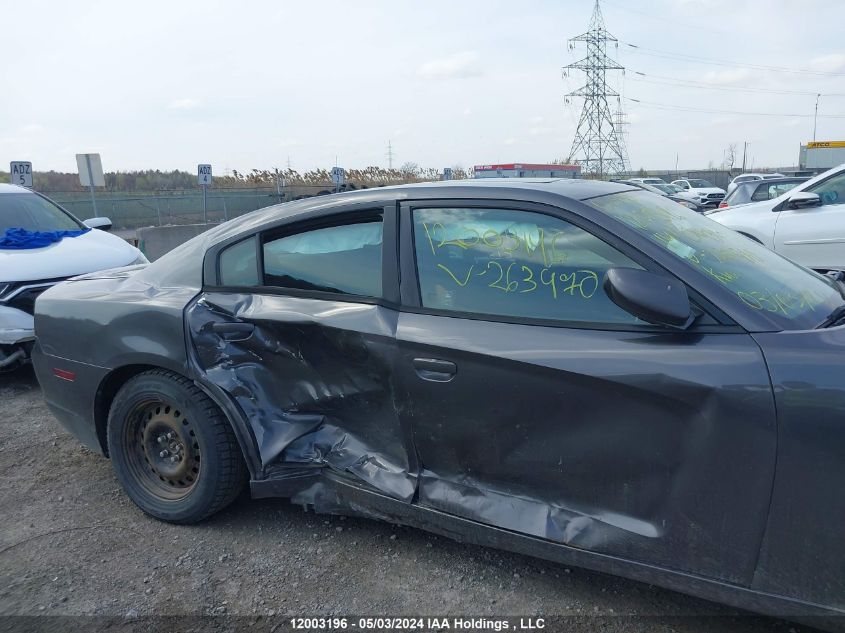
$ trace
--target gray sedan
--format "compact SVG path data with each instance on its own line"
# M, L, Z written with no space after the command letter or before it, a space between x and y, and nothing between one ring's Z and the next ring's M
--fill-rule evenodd
M327 196L264 209L212 229L150 265L82 276L47 290L36 302L35 367L48 404L62 423L92 449L109 456L125 492L144 512L168 522L199 522L229 504L248 483L253 497L282 496L319 512L358 514L413 525L464 540L612 573L759 611L796 618L845 614L845 494L845 370L845 297L842 282L808 271L713 221L660 196L620 183L571 180L491 180L396 187Z

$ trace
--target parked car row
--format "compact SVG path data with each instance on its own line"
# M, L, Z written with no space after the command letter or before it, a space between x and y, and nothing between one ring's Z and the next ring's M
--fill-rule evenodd
M820 271L845 271L845 163L804 182L790 182L781 184L781 180L769 180L771 192L787 189L776 197L716 210L707 215L712 219L735 230L802 265Z
M664 197L666 197L688 208L700 213L705 211L706 207L686 197L681 195L681 189L674 185L663 182L657 183L646 183L645 180L658 180L656 179L628 179L624 180L620 179L612 182L619 182L629 184Z
M660 188L667 193L688 200L705 207L718 205L724 198L726 194L725 190L715 186L707 180L691 178L679 179L666 183L663 179L654 177L626 179L630 183L648 185ZM663 188L669 186L676 188L670 192Z
M724 198L726 194L725 190L715 186L707 180L701 179L689 178L676 180L671 183L677 186L682 190L680 194L704 206L717 206Z
M701 179L680 179L667 183L659 178L631 178L627 182L652 190L656 188L665 193L669 187L679 187L668 196L678 202L678 198L694 201L702 207L710 218L735 230L804 266L822 272L845 271L845 164L812 178L802 177L789 177L779 173L747 173L734 177L725 196L724 191Z

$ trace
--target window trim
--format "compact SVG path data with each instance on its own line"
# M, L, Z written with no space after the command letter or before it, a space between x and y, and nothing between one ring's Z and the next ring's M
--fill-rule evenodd
M206 263L205 272L213 274L212 283L203 283L203 292L219 292L289 296L319 300L399 307L399 287L396 248L397 214L395 203L381 205L377 203L361 207L335 207L321 213L260 228L245 235L241 235L216 245L207 251L206 257L212 260ZM326 291L291 288L266 284L263 256L265 243L276 239L319 229L377 221L382 222L382 256L381 260L382 288L381 297L337 293ZM256 246L256 271L260 284L253 286L228 286L221 283L220 264L222 254L229 248L252 238ZM208 263L212 263L212 271L207 267Z
M413 231L413 210L420 209L457 208L509 210L537 213L561 220L589 233L614 248L646 270L671 277L686 288L691 304L710 317L716 323L697 325L683 332L689 333L730 332L744 332L745 330L698 292L637 248L600 226L589 221L582 216L560 207L522 201L483 199L422 199L400 202L400 288L403 312L484 321L569 329L587 329L599 331L659 332L680 334L679 330L657 325L642 325L617 323L553 320L540 318L455 311L424 307L421 300L421 292Z

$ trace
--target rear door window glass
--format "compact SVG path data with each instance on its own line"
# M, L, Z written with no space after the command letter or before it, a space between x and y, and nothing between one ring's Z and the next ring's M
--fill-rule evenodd
M318 291L378 298L382 297L382 250L383 226L381 220L315 229L287 235L265 242L263 246L264 276L265 285L293 289Z

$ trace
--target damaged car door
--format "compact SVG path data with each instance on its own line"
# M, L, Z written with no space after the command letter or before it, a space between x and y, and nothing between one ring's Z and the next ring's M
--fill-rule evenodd
M696 325L685 331L646 324L613 303L602 288L608 268L644 268L667 275L656 263L602 229L559 209L515 203L405 202L402 209L402 297L409 306L400 316L397 332L400 357L397 366L406 395L404 413L412 431L419 461L419 503L436 510L568 546L744 584L750 583L765 524L775 464L775 417L769 379L760 349L743 330L719 322L700 307Z
M397 312L386 306L398 291L394 233L396 210L379 208L339 212L281 225L225 246L217 255L216 277L187 309L187 320L198 369L236 402L247 418L258 449L264 477L280 479L318 474L326 469L392 497L409 502L415 490L415 479L409 472L408 450L396 414L392 380Z

